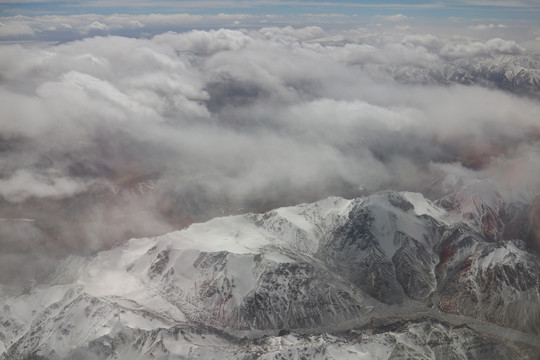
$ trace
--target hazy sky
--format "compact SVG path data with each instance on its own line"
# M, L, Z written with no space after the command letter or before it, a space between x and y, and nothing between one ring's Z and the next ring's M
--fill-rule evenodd
M439 1L413 0L356 1L350 0L333 1L327 0L222 0L179 1L167 0L116 0L106 1L102 0L74 1L36 0L32 1L0 1L0 8L3 16L22 15L43 15L47 14L62 15L70 15L88 13L107 15L118 13L127 14L172 13L210 14L229 13L241 13L255 15L295 15L308 13L317 14L339 14L364 16L387 15L396 13L402 13L408 16L434 18L445 18L450 16L468 18L539 20L540 3L536 0L463 0L457 1L443 0Z
M386 27L390 25L411 31L447 34L451 32L458 36L476 36L487 39L491 37L509 37L515 40L527 41L532 48L540 49L537 41L540 37L537 24L540 20L540 0L489 0L431 1L424 0L396 1L373 1L259 0L252 1L242 0L160 1L138 0L40 1L0 1L0 41L44 40L51 41L64 41L96 35L118 35L134 37L147 37L167 31L181 32L193 29L242 28L256 28L269 25L302 27L310 25L320 26L326 29L346 29L356 27Z

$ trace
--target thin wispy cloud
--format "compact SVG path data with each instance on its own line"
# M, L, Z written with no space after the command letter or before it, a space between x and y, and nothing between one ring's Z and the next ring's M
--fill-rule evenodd
M402 14L395 14L393 15L376 15L374 18L378 20L393 22L399 22L407 20L411 20L413 18L404 15Z

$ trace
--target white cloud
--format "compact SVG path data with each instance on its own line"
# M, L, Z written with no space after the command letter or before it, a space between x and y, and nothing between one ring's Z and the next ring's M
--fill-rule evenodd
M481 24L477 24L479 25L469 26L469 29L482 31L484 30L496 28L494 24L487 24L489 25Z
M518 45L515 41L511 41L505 40L498 38L487 40L486 45L490 51L498 53L507 54L517 54L521 53L525 51L525 49Z
M70 178L62 176L57 176L49 174L45 175L38 175L35 173L21 169L16 172L7 179L0 179L0 196L11 202L19 202L31 197L51 197L58 198L71 196L86 189L85 185Z
M312 40L326 36L326 32L321 28L316 26L312 26L301 28L294 28L291 26L284 27L267 27L259 29L259 33L263 34L269 40L273 39L274 40L280 38L285 37L288 42L301 40L302 41Z
M402 31L404 32L409 31L413 29L411 26L395 26L396 30Z
M484 42L478 41L462 43L451 43L444 45L440 53L445 56L454 57L481 56L488 56L500 54L520 54L526 50L523 48L514 41L508 40L504 40L499 38L495 38Z
M22 23L10 22L6 23L0 22L0 38L6 38L22 36L29 36L33 37L35 34L33 29L29 25Z
M388 15L378 15L374 17L376 19L391 22L399 22L407 20L411 20L412 18L399 13L400 14Z
M35 38L48 40L61 38L70 40L84 37L88 35L126 34L138 37L142 35L163 33L169 30L185 30L187 26L192 28L197 24L207 26L215 25L219 27L234 24L234 22L254 18L250 15L240 14L229 15L225 14L214 15L166 14L129 15L119 14L106 16L102 15L91 14L89 15L80 15L60 16L54 15L30 17L24 16L4 17L0 18L0 39L24 39Z
M402 40L403 43L409 43L421 45L426 46L434 46L439 45L440 41L437 37L430 34L411 34L404 36Z
M410 42L403 43L391 42L378 47L372 45L360 44L346 44L343 48L337 49L333 52L332 56L349 64L414 64L428 67L437 63L439 59L438 55L431 52L421 45L416 45Z
M477 25L472 25L468 27L468 28L472 30L481 31L498 28L499 29L509 28L508 27L508 26L504 24L497 24L499 25L491 24L479 24Z
M104 24L99 22L100 21L94 21L89 25L89 29L104 30L108 29L107 28L107 25Z
M198 55L210 55L217 52L232 50L238 50L248 45L252 39L240 31L234 30L220 29L218 30L203 31L195 30L179 35L175 33L167 33L154 37L154 41L158 43L163 43L173 47L179 51L184 52L192 52Z
M87 194L90 184L99 188L78 210L96 222L85 221L84 232L55 217L62 238L69 239L80 233L83 239L73 249L102 248L104 231L120 238L135 228L147 234L176 226L179 211L192 211L197 219L212 215L214 210L247 207L259 211L263 206L312 200L329 195L356 196L359 185L369 192L386 188L420 190L464 164L470 167L466 176L500 176L507 170L505 159L528 159L534 164L540 106L535 100L480 86L490 80L487 75L471 86L458 85L445 75L458 64L478 64L476 57L526 52L516 41L497 39L485 41L417 33L373 32L371 27L344 31L328 30L313 26L302 28L270 26L253 30L192 30L180 33L166 32L147 38L112 36L87 38L72 42L1 45L0 70L0 142L3 150L0 159L0 196L22 208L33 201L54 201L78 194ZM63 31L82 31L95 22L107 26L107 31L132 26L145 31L150 24L162 21L199 21L188 15L148 17L57 17L38 20ZM526 187L537 177L536 167L521 172L516 188ZM144 222L126 219L106 225L107 217L133 213L144 213ZM137 185L151 177L157 190L145 196L137 193ZM482 166L464 163L473 154ZM105 189L115 189L119 197L108 198Z

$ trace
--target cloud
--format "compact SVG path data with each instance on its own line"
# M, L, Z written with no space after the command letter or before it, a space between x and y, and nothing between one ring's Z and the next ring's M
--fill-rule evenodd
M37 16L17 16L0 18L0 39L19 40L36 40L65 41L84 38L88 36L105 35L120 35L134 37L147 37L151 34L158 34L173 30L184 31L198 25L206 27L214 26L219 27L234 25L235 20L245 22L250 19L257 24L263 17L241 14L196 15L179 13L181 14L156 14L134 15L117 14L109 15L77 15L61 16L57 15Z
M439 58L437 54L432 53L423 46L410 43L389 43L380 47L376 47L372 45L360 44L349 44L335 52L333 56L352 65L357 64L399 64L403 65L408 64L420 64L428 67L432 64L437 62Z
M0 22L0 38L6 38L22 36L28 36L33 37L35 34L33 29L29 25L12 22L6 23Z
M153 40L159 43L165 43L173 46L181 51L188 52L192 52L198 55L210 55L217 52L238 50L248 45L252 38L239 31L223 29L218 30L202 31L196 30L185 33L181 36L175 33L168 33L156 36Z
M321 28L317 26L312 26L300 28L294 28L291 26L284 27L264 27L259 30L259 33L263 34L268 39L277 39L281 38L286 37L288 41L303 41L312 40L326 36L326 32Z
M438 46L441 41L435 36L434 36L430 34L411 34L404 36L402 40L403 43L410 43L425 46L425 47Z
M501 29L508 28L508 26L503 24L493 25L495 24L489 24L487 25L483 24L480 24L476 25L472 25L468 27L469 29L481 31L491 29L497 28Z
M93 21L88 27L89 29L102 30L107 30L107 25L104 24L99 22L100 21Z
M68 177L49 174L39 175L26 170L18 170L8 178L0 180L0 195L10 202L20 202L32 197L39 197L37 198L48 197L59 198L72 196L85 190L87 186Z
M478 24L480 25L469 26L469 29L476 30L481 30L479 31L490 29L492 29L496 27L494 24L484 25L486 24Z
M487 41L455 39L420 33L372 32L369 28L339 31L310 26L302 28L269 26L255 29L194 30L162 33L151 37L94 36L67 43L1 44L0 71L0 197L0 219L7 219L0 241L3 252L0 271L19 279L45 274L58 259L69 254L89 254L134 236L151 236L215 216L243 211L261 211L277 206L315 200L329 195L354 196L387 188L444 194L444 186L437 185L446 175L480 179L492 176L504 188L508 182L516 192L536 187L540 105L530 97L494 89L491 73L479 74L465 87L462 72L480 56L526 55L526 50L513 40L493 39ZM48 19L55 27L82 32L97 21L96 31L111 31L116 25L146 30L151 18L156 24L173 18L149 15L145 17L58 17ZM12 269L14 261L21 261L19 244L28 249L38 238L43 249L29 250L26 258L33 259L40 250L44 259L19 277ZM503 176L511 168L520 173L519 181ZM23 225L14 220L22 218L36 220ZM175 20L190 21L194 18L180 14ZM446 76L454 68L460 76Z
M402 31L404 32L409 31L413 29L411 26L395 26L396 30Z
M445 56L452 57L481 56L490 56L502 54L511 55L518 55L526 50L514 41L497 38L494 38L484 42L477 41L465 43L456 43L446 44L441 50L441 54Z
M408 17L400 13L399 14L389 15L378 15L374 17L376 19L391 22L399 22L413 19L410 17Z

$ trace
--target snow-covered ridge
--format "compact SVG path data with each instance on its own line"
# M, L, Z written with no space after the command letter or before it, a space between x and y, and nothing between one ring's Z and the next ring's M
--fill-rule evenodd
M229 338L237 333L256 335L286 329L309 334L318 329L333 329L344 324L368 324L374 318L420 314L457 313L535 334L540 334L540 263L537 256L528 250L525 239L494 243L473 225L418 194L387 191L352 200L333 197L313 203L281 208L261 214L248 214L218 218L154 238L131 239L120 246L95 254L92 258L72 257L65 260L51 280L22 296L2 295L3 312L0 316L0 350L9 358L22 358L34 353L54 360L73 356L73 351L101 352L104 359L119 355L126 338L134 342L132 358L146 358L164 351L173 354L230 349L240 351L240 340ZM367 347L344 348L340 337L327 342L335 344L333 352L351 351L366 355ZM391 350L393 345L373 336L374 343ZM287 349L286 338L271 338L268 347L277 342ZM193 330L207 334L207 340L194 335ZM306 339L292 336L291 341L303 343ZM405 326L403 331L407 334L418 328ZM444 334L454 331L444 327L439 330ZM416 344L420 353L426 351L422 344ZM185 332L184 341L178 338L178 332ZM421 326L435 326L429 320Z

